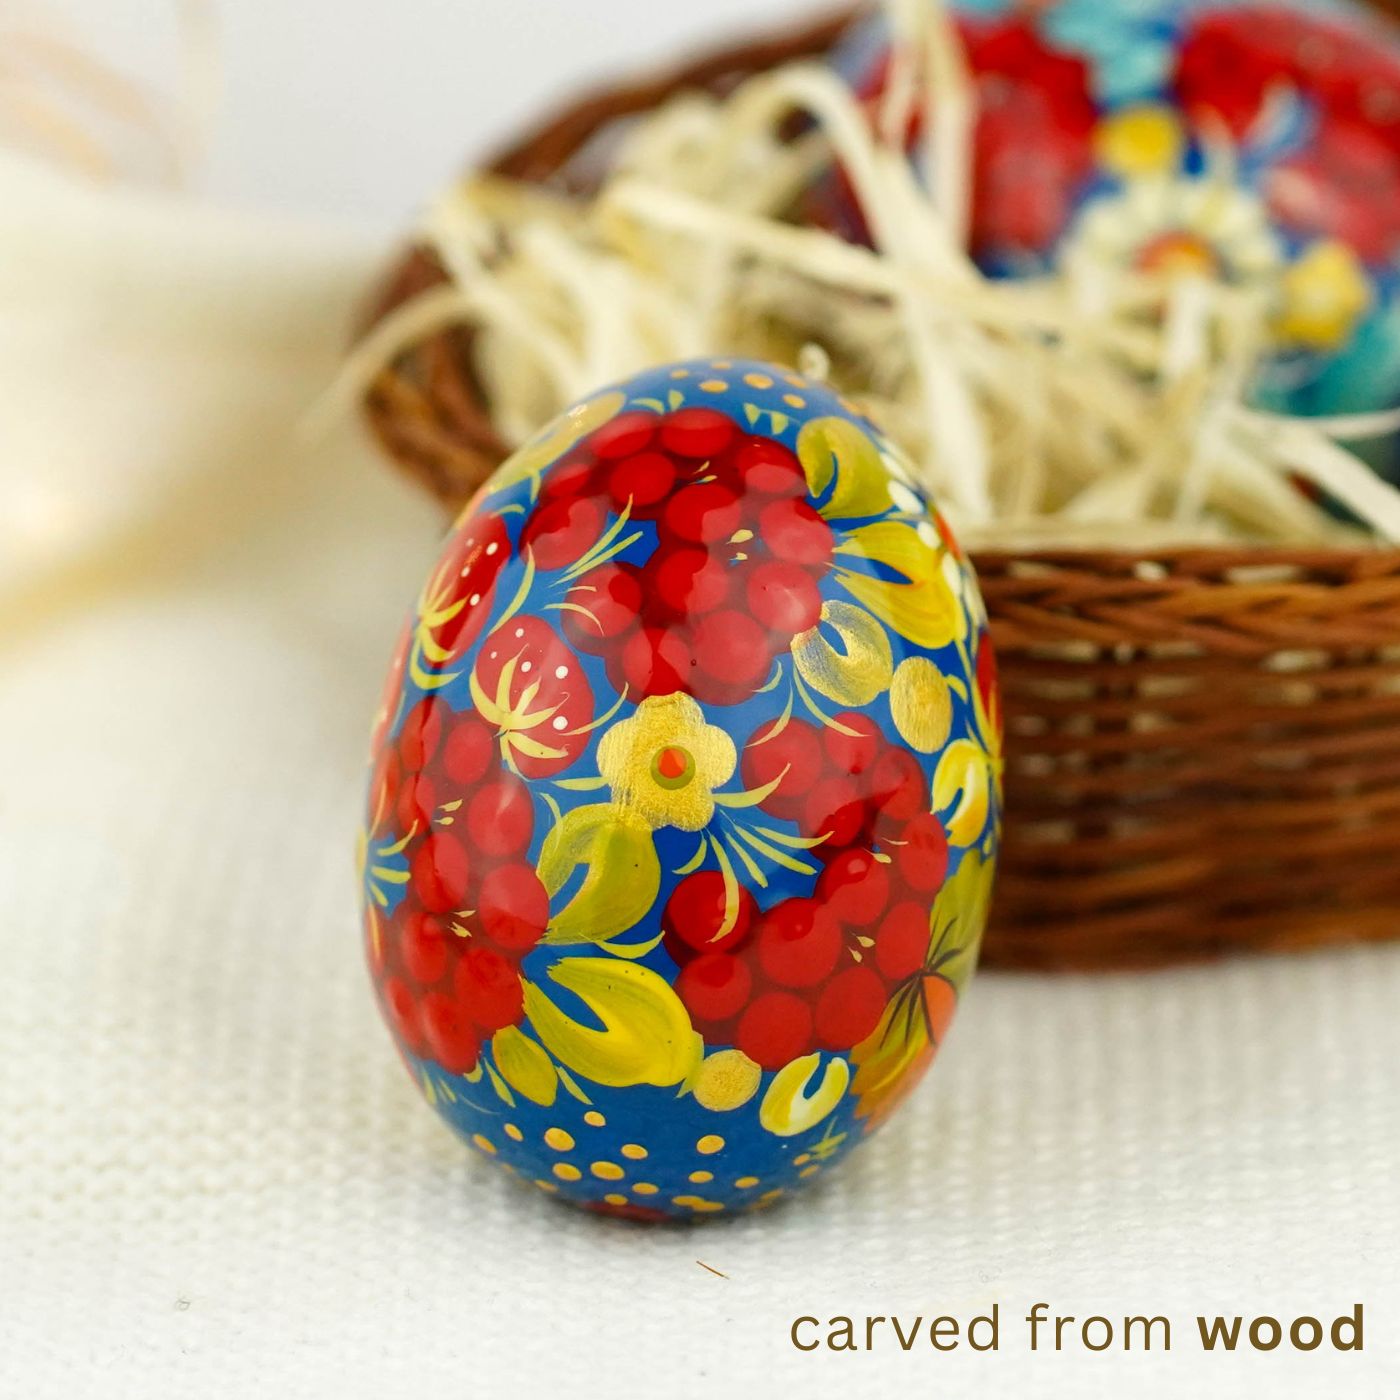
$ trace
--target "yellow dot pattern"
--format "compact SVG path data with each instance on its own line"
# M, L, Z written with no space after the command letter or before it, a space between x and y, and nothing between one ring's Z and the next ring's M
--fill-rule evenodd
M711 362L711 367L716 370L726 371L733 369L733 361L726 359L716 360Z
M536 1178L533 1183L545 1191L558 1193L560 1183L579 1183L589 1175L602 1182L618 1183L599 1199L608 1206L623 1207L633 1198L648 1198L662 1194L663 1188L652 1181L627 1182L628 1164L650 1160L650 1150L642 1143L628 1140L613 1148L620 1160L598 1159L579 1164L569 1160L555 1162L550 1170L554 1179ZM755 1193L746 1198L746 1209L764 1208L785 1194L783 1188L754 1191L763 1184L760 1176L749 1174L732 1178L733 1190ZM725 1202L712 1200L697 1192L687 1191L669 1198L673 1205L697 1213L718 1213L726 1208ZM571 1153L578 1145L574 1134L559 1125L544 1130L543 1140L554 1152ZM706 1133L694 1142L694 1152L708 1158L726 1150L727 1140L718 1133ZM800 1179L809 1179L823 1170L811 1151L799 1153L791 1159ZM700 1166L687 1174L687 1181L697 1188L715 1182L714 1171ZM514 1122L503 1122L498 1125L504 1136L514 1143L524 1142L527 1134ZM479 1150L496 1157L499 1148L484 1133L475 1133L470 1140ZM607 1121L602 1113L591 1108L582 1115L583 1122L594 1128L606 1127ZM770 377L756 374L745 377L750 380Z
M806 399L796 394L787 394L783 396L783 402L793 408L801 408L806 406Z
M774 382L770 376L759 373L749 373L744 376L744 382L749 386L760 389L771 388Z
M683 379L689 377L690 373L689 369L680 368L671 371L670 377L676 379Z
M700 382L699 387L701 391L712 393L723 393L728 387L727 381L716 379L708 379Z

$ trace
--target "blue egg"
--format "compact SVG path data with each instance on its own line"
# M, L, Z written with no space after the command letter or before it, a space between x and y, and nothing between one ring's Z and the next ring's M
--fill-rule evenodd
M990 897L1000 823L1000 717L995 669L973 571L894 444L831 389L776 365L712 359L655 368L576 403L506 461L458 520L406 626L376 730L363 874L368 957L380 1004L406 1064L430 1104L470 1144L524 1181L587 1208L649 1220L765 1206L829 1169L888 1116L935 1056L975 962Z

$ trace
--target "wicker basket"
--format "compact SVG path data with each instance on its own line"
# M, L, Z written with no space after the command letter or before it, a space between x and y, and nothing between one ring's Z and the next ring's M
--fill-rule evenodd
M1007 767L1006 843L985 962L1027 968L1112 968L1161 964L1235 951L1291 949L1400 935L1400 550L1202 548L1148 553L1065 550L977 554L1004 681ZM473 379L466 331L435 335L382 374L366 396L368 422L391 455L451 508L460 504L506 453ZM653 106L682 87L723 91L751 72L826 49L850 18L843 12L785 36L719 52L658 79L618 87L579 103L536 129L491 163L497 172L532 181L548 180L606 124ZM430 255L416 248L405 255L376 300L371 320L444 277Z

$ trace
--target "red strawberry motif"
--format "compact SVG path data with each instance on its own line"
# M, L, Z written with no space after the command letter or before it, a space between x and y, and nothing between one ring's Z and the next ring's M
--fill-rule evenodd
M472 693L479 715L500 734L502 749L526 778L549 777L571 764L589 741L588 727L594 716L594 696L578 659L546 621L534 616L517 616L497 628L485 640L479 652L472 677Z
M447 652L457 656L476 640L489 617L500 571L512 554L504 521L496 514L469 515L453 536L447 552L433 578L427 594L433 614L442 619L430 628L433 641Z

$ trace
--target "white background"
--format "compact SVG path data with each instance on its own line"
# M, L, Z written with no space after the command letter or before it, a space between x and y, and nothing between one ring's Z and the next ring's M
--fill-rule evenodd
M208 201L366 228L339 270L317 241L221 236L219 222L159 211L118 242L99 226L112 296L91 308L56 264L51 288L10 277L26 318L0 317L0 482L50 482L61 454L74 509L128 501L143 481L147 514L24 597L0 591L0 1389L4 1397L509 1397L924 1396L1400 1395L1400 955L1391 947L1111 978L979 977L942 1061L888 1130L810 1192L766 1215L689 1230L628 1228L555 1208L465 1153L416 1098L376 1017L360 963L352 856L367 725L399 618L430 562L441 522L346 429L313 450L288 446L286 431L334 369L346 312L381 245L460 159L581 78L782 8L737 0L679 5L230 0L223 8L227 99L199 190ZM800 1356L787 1341L794 1315L972 1313L1003 1306L1001 1352ZM1360 1300L1368 1312L1364 1354L1200 1356L1191 1319L1198 1310L1336 1315ZM1177 1344L1166 1356L1027 1353L1018 1319L1038 1299L1065 1313L1167 1313ZM168 72L169 18L154 2L92 0L72 8L112 57Z
M515 133L520 123L598 81L696 51L697 46L815 10L809 0L712 0L700 6L670 0L392 0L213 0L223 72L223 100L200 187L216 199L399 224L467 159ZM64 8L111 59L154 75L170 76L174 5L167 0L64 0Z

